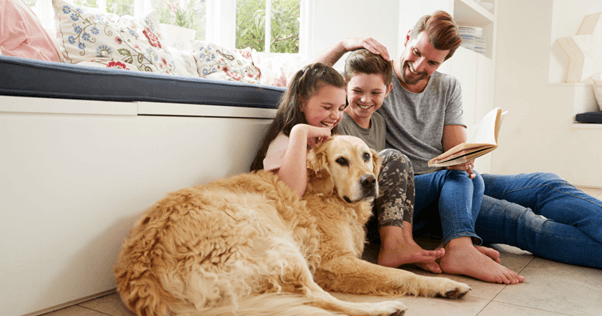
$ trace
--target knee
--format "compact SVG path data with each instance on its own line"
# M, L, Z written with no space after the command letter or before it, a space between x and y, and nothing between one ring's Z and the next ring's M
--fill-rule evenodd
M395 166L395 168L404 169L409 170L413 175L413 169L412 164L409 158L398 150L389 148L379 151L378 156L384 159L382 163L383 168L386 166Z
M485 186L483 178L480 173L479 173L475 171L474 170L475 176L472 180L473 185L474 189L474 192L482 195L483 193L484 195L485 187Z
M550 185L562 185L567 184L567 181L562 178L562 177L555 173L543 172L540 172L532 174L533 179L541 184Z

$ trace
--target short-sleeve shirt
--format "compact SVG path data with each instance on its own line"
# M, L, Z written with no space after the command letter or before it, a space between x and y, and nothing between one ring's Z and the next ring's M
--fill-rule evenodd
M338 133L342 135L348 135L355 136L365 141L368 146L378 152L385 149L385 142L386 130L384 118L377 112L373 113L370 119L370 128L366 129L362 127L348 114L344 111L344 115L337 128Z
M442 142L444 125L464 125L460 83L452 76L438 72L433 73L424 91L420 93L408 92L402 85L393 71L393 88L391 92L385 99L382 106L377 112L384 117L386 125L386 146L400 151L411 159L416 174L424 174L442 169L428 167L429 160L443 153L443 147Z
M267 171L272 171L280 168L283 162L285 154L287 150L289 139L290 138L281 131L273 141L270 144L266 153L266 155L263 161L263 169Z

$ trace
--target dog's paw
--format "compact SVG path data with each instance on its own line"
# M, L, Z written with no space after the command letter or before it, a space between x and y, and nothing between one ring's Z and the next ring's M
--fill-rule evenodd
M442 285L438 290L436 296L440 297L457 299L463 297L472 289L466 284L447 279L443 278L439 278L444 281Z
M407 308L402 302L394 300L390 301L386 301L378 303L377 304L377 310L379 310L372 315L385 316L399 316L404 315Z

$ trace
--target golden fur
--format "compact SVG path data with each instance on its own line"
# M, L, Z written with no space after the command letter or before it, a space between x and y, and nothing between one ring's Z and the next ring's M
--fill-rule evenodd
M303 200L274 174L263 171L244 174L173 192L148 209L137 222L123 245L114 268L119 293L128 307L140 316L200 315L332 315L341 313L348 315L402 315L406 308L401 302L393 300L377 303L355 303L340 301L325 291L392 296L405 294L428 296L461 297L470 290L469 286L448 279L419 276L403 270L383 267L359 259L363 251L365 235L363 226L371 215L371 203L379 189L376 178L380 164L376 154L356 137L338 136L308 153L308 185Z

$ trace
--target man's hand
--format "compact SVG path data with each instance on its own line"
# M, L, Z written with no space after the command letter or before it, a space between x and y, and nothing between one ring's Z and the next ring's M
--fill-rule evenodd
M469 176L470 179L474 179L476 175L473 170L474 168L474 160L472 160L466 163L450 166L447 167L448 170L463 170L467 172Z
M353 51L359 49L364 48L373 53L381 56L384 60L390 61L390 57L387 48L373 38L350 38L349 39L345 39L342 43L346 50L347 51Z

